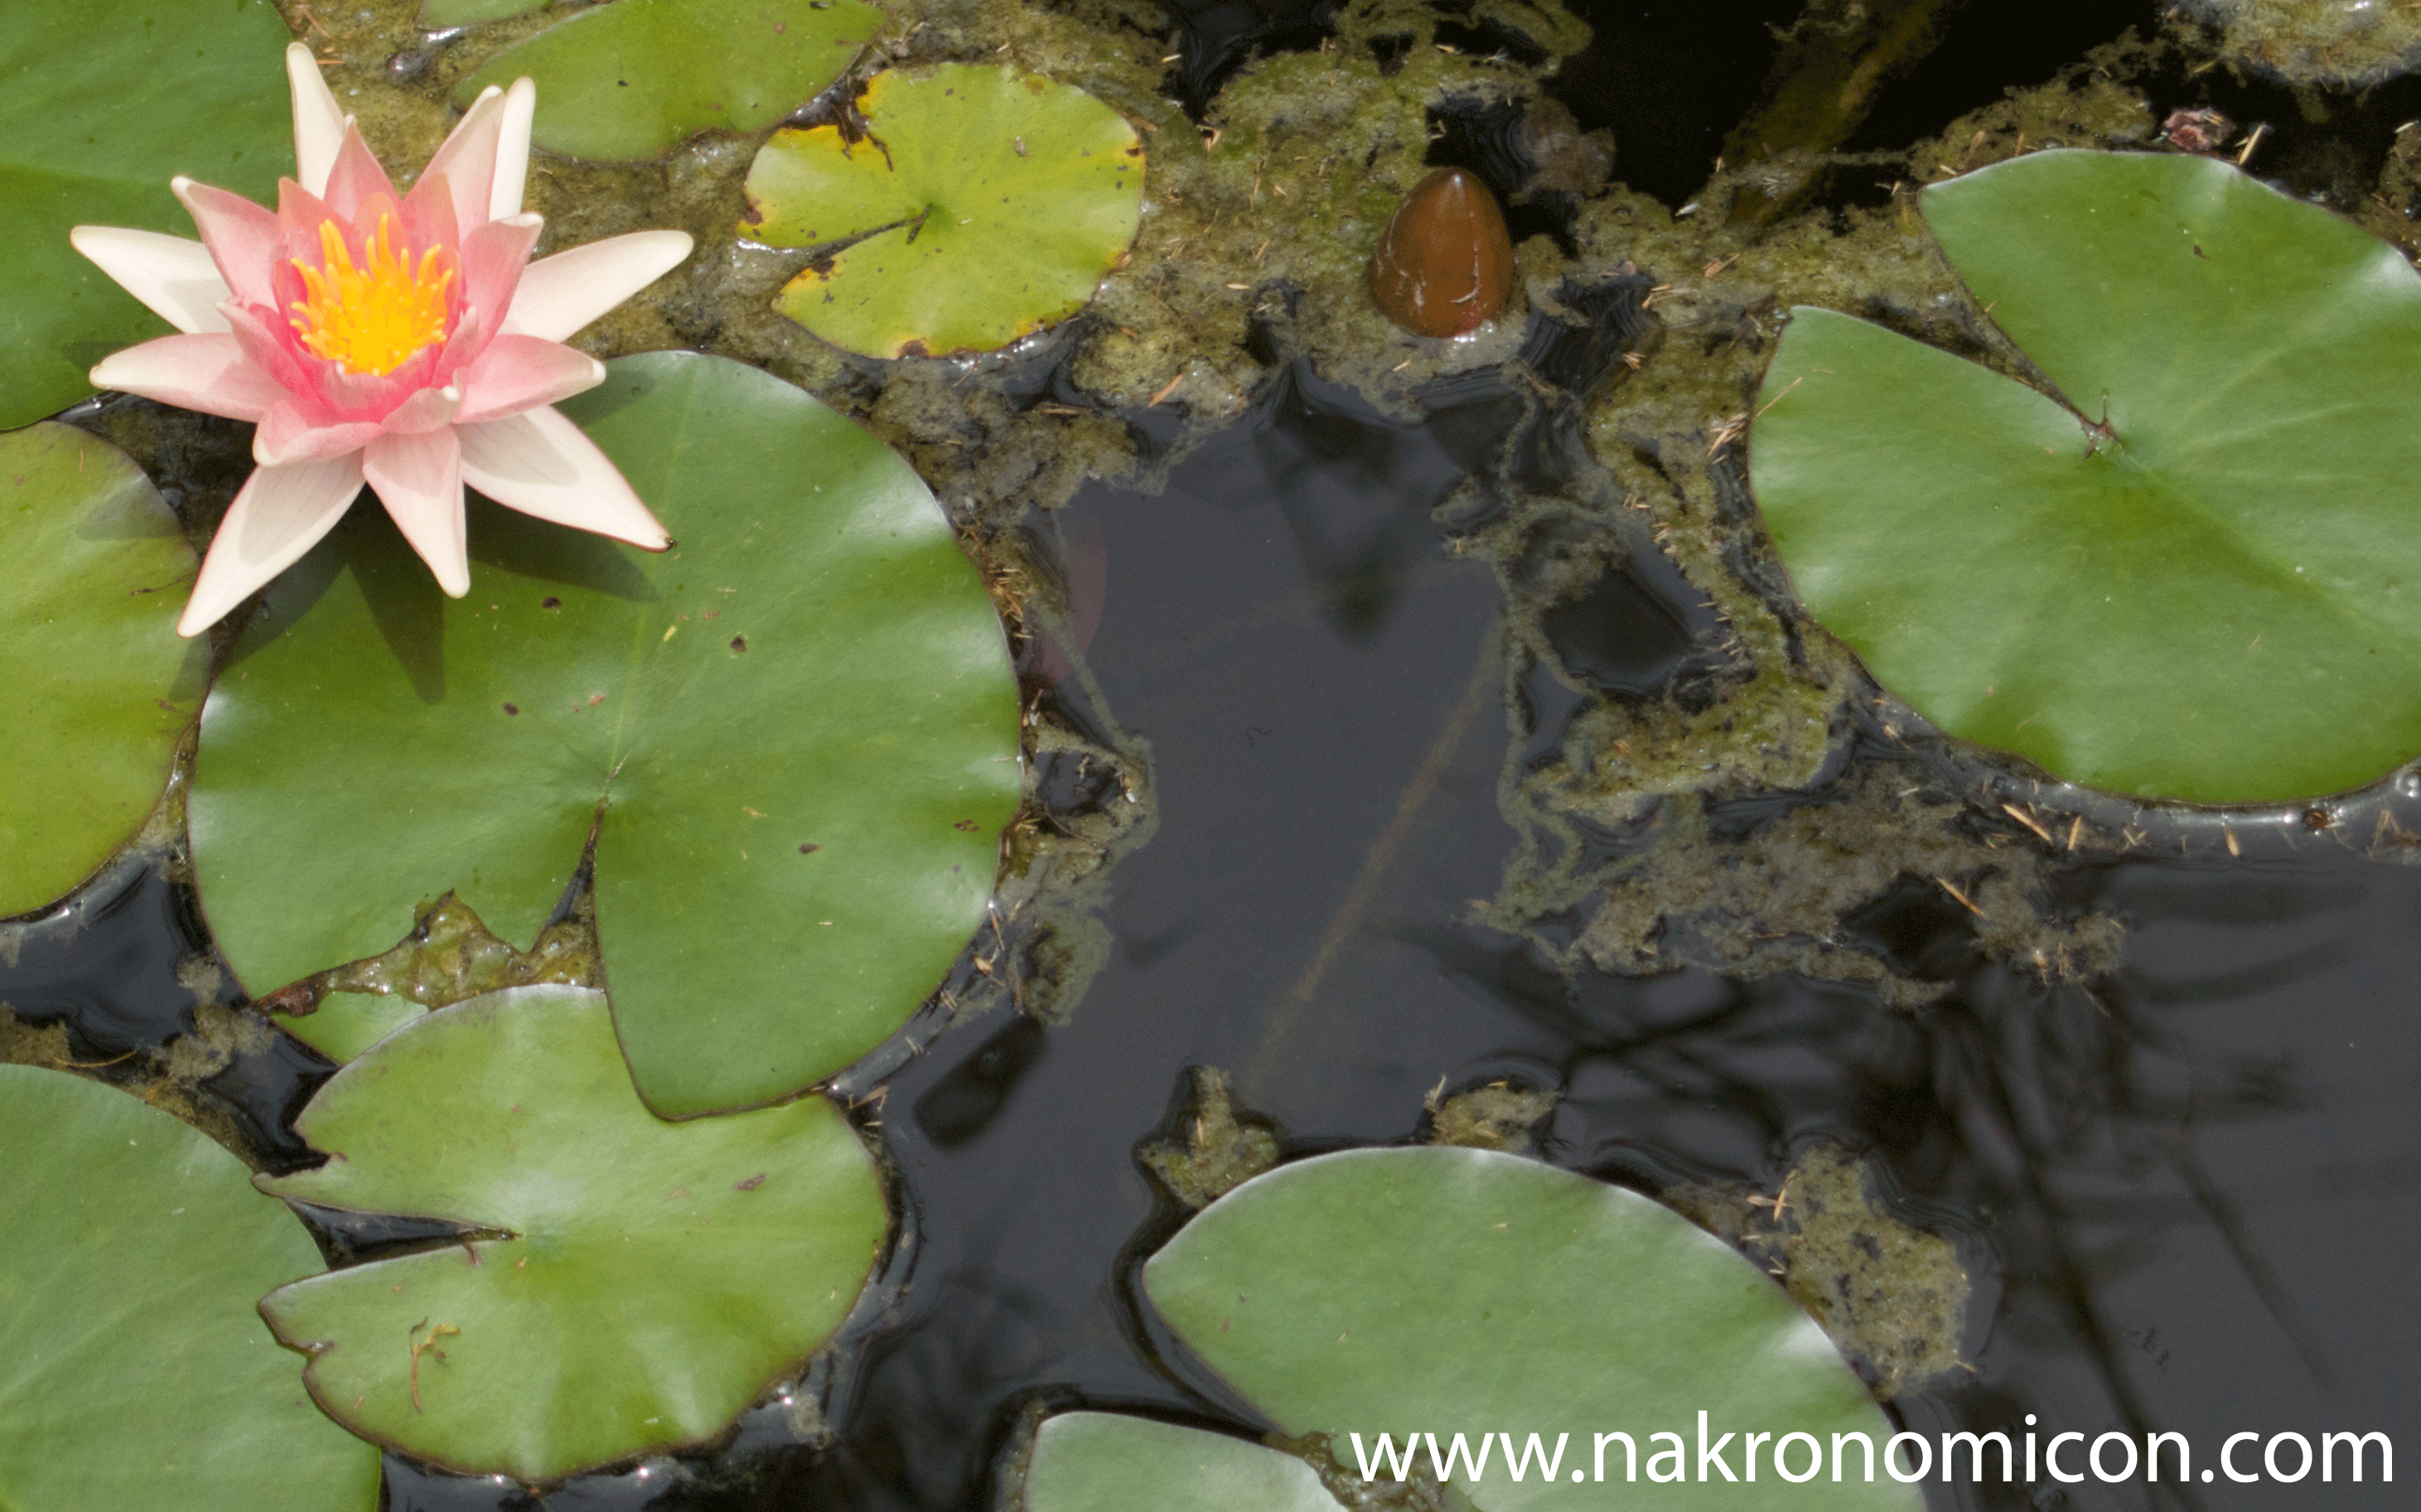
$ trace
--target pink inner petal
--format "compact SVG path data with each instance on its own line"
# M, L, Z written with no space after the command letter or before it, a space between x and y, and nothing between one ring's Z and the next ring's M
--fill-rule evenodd
M543 226L538 216L517 216L510 219L492 222L466 234L461 242L461 278L464 304L482 311L508 313L523 270ZM475 362L479 350L475 348L466 355ZM491 322L488 335L494 335L496 327Z
M389 179L363 140L357 127L349 124L323 197L332 211L344 223L358 223L367 205L375 198L392 203L397 196Z
M278 217L270 210L230 192L180 178L171 186L194 219L202 241L234 297L247 304L268 303L273 297L270 275L281 259L283 242Z
M489 209L503 111L502 91L491 86L473 103L430 162L414 194L433 176L444 175L452 201L456 224L464 233L492 220Z
M322 223L336 217L328 203L291 179L280 179L277 213L287 258L303 260L318 267L321 254L320 228Z
M426 172L400 204L401 224L406 245L411 250L416 270L420 254L433 248L443 249L449 258L456 255L460 239L454 201L444 175ZM459 302L461 281L458 276L452 296Z
M259 306L245 306L230 301L220 307L233 335L242 347L246 356L271 379L316 413L320 407L318 397L317 359L302 351L287 319L280 313Z

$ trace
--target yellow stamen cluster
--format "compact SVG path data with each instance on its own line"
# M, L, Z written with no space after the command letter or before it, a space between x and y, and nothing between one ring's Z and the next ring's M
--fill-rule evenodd
M427 250L414 269L406 251L398 248L394 217L382 215L365 248L365 266L357 269L335 222L323 221L320 228L322 265L316 269L298 257L292 261L308 289L308 299L292 303L290 322L305 349L357 374L384 375L446 334L446 290L454 275L452 267L440 268L440 249Z

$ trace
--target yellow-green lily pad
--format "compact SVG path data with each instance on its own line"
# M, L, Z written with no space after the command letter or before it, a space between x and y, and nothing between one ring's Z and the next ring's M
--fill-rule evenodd
M68 893L102 865L145 821L165 787L178 743L199 707L208 673L207 647L174 634L174 623L196 562L176 519L152 485L123 453L77 428L46 423L0 436L0 692L7 712L0 746L0 918L29 912Z
M312 1356L305 1379L322 1409L359 1434L455 1470L544 1482L614 1460L709 1440L821 1345L851 1310L887 1232L887 1210L872 1159L831 1102L815 1097L728 1116L675 1123L654 1117L633 1094L602 995L585 989L532 986L486 995L427 1015L367 1050L325 1083L297 1120L298 1132L332 1159L317 1170L259 1181L273 1194L339 1210L450 1221L477 1232L460 1243L322 1274L273 1291L260 1305L281 1339Z
M1133 126L1085 91L1008 67L953 65L877 74L859 103L869 138L853 141L839 124L778 131L759 152L746 181L756 239L773 246L831 249L786 286L775 303L780 312L837 347L880 358L988 351L1007 345L1080 310L1132 242L1139 222L1146 160Z
M254 1191L244 1163L195 1129L121 1091L62 1071L0 1064L0 1195L8 1218L0 1237L0 1506L33 1512L182 1507L197 1512L374 1512L380 1504L380 1455L321 1416L301 1388L294 1356L280 1348L256 1309L262 1291L323 1270L318 1246L294 1216Z
M1343 1512L1310 1464L1297 1457L1227 1435L1117 1413L1079 1411L1052 1416L1039 1427L1023 1489L1023 1512Z
M454 102L466 107L483 88L528 76L537 84L540 104L531 133L535 145L570 157L595 161L640 161L660 158L683 140L711 129L754 135L821 92L845 72L883 23L882 11L859 0L617 0L577 12L501 53L458 84Z

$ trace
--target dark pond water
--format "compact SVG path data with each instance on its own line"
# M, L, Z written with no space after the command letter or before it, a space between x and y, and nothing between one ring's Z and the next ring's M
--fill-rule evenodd
M961 1512L985 1503L992 1462L1027 1403L1117 1405L1252 1430L1250 1412L1171 1353L1133 1302L1130 1270L1174 1222L1132 1154L1169 1125L1193 1066L1219 1066L1295 1150L1414 1136L1428 1095L1507 1078L1564 1094L1543 1142L1554 1161L1654 1191L1679 1180L1774 1184L1811 1143L1835 1140L1881 1160L1911 1221L1954 1239L1978 1290L1966 1342L1974 1377L1896 1404L1911 1428L2184 1431L2206 1465L2228 1433L2383 1429L2412 1443L2421 1319L2406 1284L2421 1224L2421 869L2371 861L2326 833L2238 859L2094 861L2063 876L2069 904L2114 910L2132 925L2122 970L2088 994L1984 963L1963 911L1921 886L1896 892L1858 919L1867 940L1950 991L1917 1013L1888 1011L1869 991L1784 977L1561 978L1518 941L1469 922L1513 843L1497 794L1507 754L1551 744L1560 709L1507 697L1498 584L1484 561L1456 554L1432 515L1516 420L1503 389L1466 385L1420 426L1384 420L1317 384L1289 380L1245 423L1184 458L1157 495L1094 488L1039 526L1067 555L1102 563L1100 623L1087 656L1109 714L1149 744L1160 827L1113 875L1115 952L1064 1024L1003 1014L954 1029L893 1077L881 1134L916 1209L894 1325L869 1335L836 1386L837 1445L811 1452L758 1414L732 1457L581 1480L541 1497L389 1464L392 1508L831 1508L860 1512ZM1615 126L1623 178L1676 201L1701 181L1731 123L1756 100L1789 5L1596 7L1599 41L1557 88L1585 124ZM70 1025L77 1057L98 1063L164 1040L228 993L184 964L206 946L188 894L155 867L123 866L0 964L0 1001ZM1983 3L1954 8L1936 58L1884 95L1860 141L1904 141L2079 56L2125 23ZM1670 564L1647 557L1554 613L1546 626L1575 675L1609 696L1645 695L1710 655L1705 616ZM1935 1507L2401 1508L2411 1494L2382 1485L2146 1487L1929 1488ZM300 1158L286 1121L326 1068L286 1044L238 1059L205 1086L211 1109L272 1162ZM1179 29L1184 86L1205 92L1253 48L1316 40L1320 11L1272 4L1194 8ZM2374 101L2332 142L2373 156ZM2225 82L2245 119L2284 99ZM1801 801L1787 796L1729 817L1744 832Z

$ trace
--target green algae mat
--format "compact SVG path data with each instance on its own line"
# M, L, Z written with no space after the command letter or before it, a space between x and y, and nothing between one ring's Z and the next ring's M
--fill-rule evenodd
M0 1187L9 1215L0 1256L0 1506L29 1509L190 1508L196 1512L374 1512L382 1501L379 1453L322 1417L302 1387L295 1355L280 1348L257 1311L263 1291L323 1270L319 1247L293 1215L255 1190L243 1162L190 1126L124 1092L58 1070L0 1064Z
M1796 309L1764 382L1751 436L1752 487L1796 589L1818 619L1859 654L1877 679L1949 734L2023 756L2056 776L2115 791L2208 803L2283 802L2356 787L2421 752L2421 278L2392 246L2210 158L2058 151L2021 157L1924 190L1925 218L1976 302L2039 371L2025 382L1841 314Z
M253 995L389 948L413 927L415 905L452 890L499 936L525 946L551 917L593 843L597 926L617 1030L648 1105L671 1117L765 1104L833 1074L896 1031L929 995L982 920L1022 783L1016 686L998 614L936 502L904 461L839 414L778 379L721 358L664 352L617 361L606 384L567 404L677 538L660 555L483 506L471 515L471 593L447 600L379 514L361 510L268 590L266 613L240 636L204 709L190 812L199 901L226 959Z

